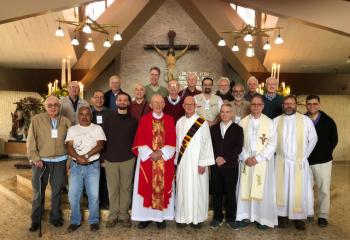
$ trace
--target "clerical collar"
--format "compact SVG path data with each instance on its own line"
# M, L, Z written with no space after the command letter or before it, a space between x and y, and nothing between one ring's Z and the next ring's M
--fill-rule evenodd
M161 119L163 116L163 112L162 112L158 115L154 112L152 112L152 116L157 119Z
M177 98L175 101L170 97L170 95L167 97L170 104L175 105L177 105L180 101L181 99L178 95Z
M265 97L270 101L272 101L275 97L276 99L276 93L274 93L271 95L270 95L267 93L266 92Z

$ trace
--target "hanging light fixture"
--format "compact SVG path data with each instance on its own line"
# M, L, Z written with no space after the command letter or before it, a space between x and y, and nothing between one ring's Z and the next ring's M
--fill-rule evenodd
M234 52L238 52L239 50L239 48L236 42L235 43L232 48L233 53Z
M227 45L226 44L226 43L224 39L222 38L221 37L218 43L218 46L222 47Z
M267 51L271 49L271 46L268 40L267 38L267 40L263 47L264 48L262 49Z
M247 46L249 47L246 49L246 55L247 57L251 57L255 56L255 52L253 47L251 43Z
M60 22L57 31L56 29L55 35L58 37L64 37L64 33L62 29L61 30Z
M79 42L76 36L76 32L74 36L74 37L71 42L72 45L77 46L79 45Z
M243 39L244 41L248 42L252 42L253 41L253 37L251 33L248 33L248 35L247 33Z
M118 30L117 32L114 36L114 41L121 41L122 39L121 35Z
M111 47L111 44L108 38L107 36L107 38L103 44L103 46L107 48Z
M276 38L274 43L277 45L283 44L284 42L284 41L281 36L280 33L280 28L279 31L277 38Z
M89 38L87 44L85 45L85 49L90 52L95 51L95 47L93 41L92 43L92 38Z
M92 32L91 28L88 23L85 23L85 24L82 30L84 33L91 34Z

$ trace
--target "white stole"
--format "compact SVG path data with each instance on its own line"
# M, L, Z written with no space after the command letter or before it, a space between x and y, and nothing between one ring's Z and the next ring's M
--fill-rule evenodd
M293 212L302 212L302 177L303 173L302 162L304 150L304 122L303 117L300 113L296 113L296 143L295 141L296 148L296 152L294 184L294 205ZM284 165L285 161L283 152L283 133L284 127L285 117L286 116L282 115L279 120L277 126L277 132L278 140L277 138L276 160L276 164L277 182L276 180L277 188L277 206L285 206L286 202L284 194L285 190L285 172Z
M240 177L240 191L242 200L252 200L250 199L263 200L264 187L266 174L266 168L267 164L266 161L261 161L254 166L250 167L244 164ZM269 120L265 115L261 115L259 122L258 138L256 149L257 154L266 146L269 135L269 131L271 122ZM250 115L241 120L240 124L243 128L244 132L244 145L251 149L250 144L248 137L248 129L251 116ZM252 174L252 181L250 184L250 174Z

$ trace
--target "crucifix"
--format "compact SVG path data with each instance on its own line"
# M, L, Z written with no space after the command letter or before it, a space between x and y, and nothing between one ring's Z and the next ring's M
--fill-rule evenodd
M176 32L172 30L169 30L168 35L169 40L169 44L146 44L144 45L144 49L155 49L158 53L160 56L164 58L167 66L168 71L166 81L175 80L173 79L177 80L178 75L176 69L176 61L181 57L189 50L197 50L199 49L199 45L189 45L191 44L183 45L185 44L180 45L176 45L175 46L174 41L176 34ZM175 54L175 50L181 50L179 53ZM166 53L160 50L168 50L167 53Z
M266 134L262 134L262 138L261 136L260 139L263 145L264 145L265 141L269 138L266 137Z

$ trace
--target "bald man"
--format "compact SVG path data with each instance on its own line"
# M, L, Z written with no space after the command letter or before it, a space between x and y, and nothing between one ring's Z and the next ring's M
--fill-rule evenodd
M179 92L179 96L183 98L184 99L188 96L194 96L201 93L201 91L196 88L198 80L198 76L194 73L189 73L187 77L187 87Z
M143 115L144 115L150 112L152 110L151 109L148 102L146 101L145 96L145 87L141 84L136 84L134 90L134 94L135 98L131 103L129 108L130 114L134 117L139 121Z
M174 220L174 194L173 190L174 182L174 158L176 142L174 119L162 111L165 105L164 99L159 93L152 96L150 104L152 111L141 118L137 131L133 146L133 153L138 156L137 161L134 183L133 201L131 215L132 221L140 221L138 228L143 229L147 227L151 221L155 221L159 230L166 227L164 220Z

